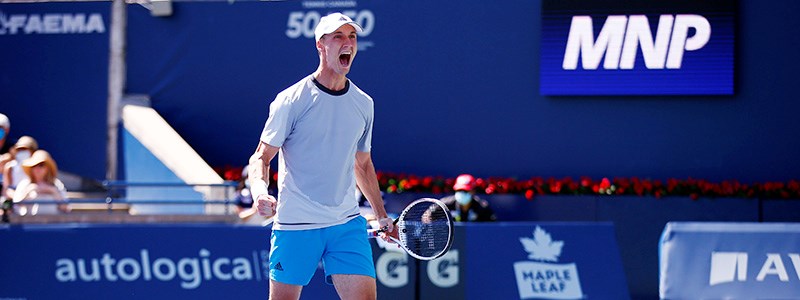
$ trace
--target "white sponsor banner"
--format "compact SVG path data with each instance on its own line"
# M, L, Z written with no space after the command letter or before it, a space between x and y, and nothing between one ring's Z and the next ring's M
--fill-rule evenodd
M528 254L528 258L535 261L522 261L513 263L520 299L580 299L584 297L581 287L576 264L575 263L561 264L556 263L564 245L564 241L554 241L549 233L537 225L531 238L525 237L518 238Z
M521 299L579 299L583 297L576 265L574 263L568 264L552 264L536 262L516 262L514 266L515 273L520 296Z
M81 34L102 33L106 33L106 26L102 14L96 13L87 14L83 13L58 13L36 14L6 14L0 11L0 35L35 34Z

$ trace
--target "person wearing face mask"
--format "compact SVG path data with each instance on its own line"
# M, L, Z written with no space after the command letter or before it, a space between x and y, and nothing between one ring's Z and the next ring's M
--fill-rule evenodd
M17 185L24 179L28 178L22 167L22 162L31 157L32 153L38 150L38 144L35 139L29 136L22 136L11 149L10 153L11 153L15 159L5 164L3 171L3 185L2 192L4 197L8 199L13 198Z
M5 145L5 141L6 141L10 131L10 121L6 115L0 113L0 154L0 170L4 169L5 164L12 160L13 158L10 153L2 153Z
M0 112L0 180L4 179L2 173L5 169L6 164L15 158L9 153L5 147L5 142L8 138L10 131L10 119L5 115ZM0 181L0 221L5 223L9 222L8 216L11 206L11 201L5 195L4 181Z
M458 176L453 187L455 194L442 198L441 201L448 206L456 222L483 222L496 221L496 216L486 200L482 199L475 195L475 178L471 175L467 174L463 174Z

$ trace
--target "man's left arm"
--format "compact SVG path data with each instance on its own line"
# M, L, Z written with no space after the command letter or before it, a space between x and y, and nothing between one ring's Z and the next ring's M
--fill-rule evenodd
M357 185L370 204L377 220L379 221L381 228L385 228L389 232L394 231L393 220L389 218L384 206L384 202L381 195L374 165L372 161L370 152L356 152L355 167L355 173Z

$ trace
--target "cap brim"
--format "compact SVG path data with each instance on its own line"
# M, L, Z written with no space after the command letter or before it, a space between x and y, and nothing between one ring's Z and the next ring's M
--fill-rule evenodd
M350 22L348 22L341 25L348 24L352 25L355 28L358 33L362 33L363 32L363 28L359 24L354 21ZM339 27L341 27L340 25Z
M363 31L363 29L359 24L354 21L340 21L332 25L330 31L323 34L329 34L334 32L343 26L348 24L353 26L358 33L364 32Z
M46 160L42 159L28 159L24 161L23 160L22 166L25 167L30 168L39 164L42 163L46 162Z
M453 189L456 191L470 191L474 188L472 186L464 185L458 185L453 187Z

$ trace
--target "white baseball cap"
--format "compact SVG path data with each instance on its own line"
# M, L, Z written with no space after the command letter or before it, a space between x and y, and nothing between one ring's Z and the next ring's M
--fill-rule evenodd
M336 31L337 29L343 25L348 24L352 25L356 30L359 33L363 31L361 26L349 17L343 14L336 12L337 13L332 13L321 18L314 31L315 35L315 40L318 42L323 35L332 33Z

